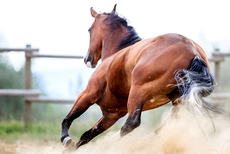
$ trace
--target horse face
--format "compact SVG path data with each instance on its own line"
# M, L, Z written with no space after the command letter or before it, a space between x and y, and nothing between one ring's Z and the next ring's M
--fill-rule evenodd
M94 17L95 19L93 23L89 29L90 37L90 41L88 50L87 54L84 59L85 64L90 68L95 68L97 64L97 62L101 59L101 55L103 43L104 39L103 41L105 29L103 22L105 20L106 16L107 15L100 14L98 13L91 7L90 11L93 18ZM115 5L111 13L115 13L116 9L116 5Z
M101 18L103 18L101 14L99 14L91 8L91 14L95 19L91 27L89 28L90 40L88 51L86 57L84 59L85 64L90 68L95 68L97 64L101 57L102 45L103 40L101 23L103 19Z

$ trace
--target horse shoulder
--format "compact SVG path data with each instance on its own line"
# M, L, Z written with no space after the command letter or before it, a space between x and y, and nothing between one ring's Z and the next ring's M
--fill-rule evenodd
M97 100L101 98L103 95L105 91L107 83L106 76L107 71L108 69L108 65L109 63L105 61L105 62L100 64L93 73L89 79L88 83L86 87L86 90L84 90L88 93L92 93L92 96L95 97L95 101L97 98Z
M121 51L120 51L112 56L108 67L108 71L106 72L107 84L108 89L110 90L112 94L123 99L127 99L130 87L129 78L127 71L125 69L125 53L127 48L126 48Z

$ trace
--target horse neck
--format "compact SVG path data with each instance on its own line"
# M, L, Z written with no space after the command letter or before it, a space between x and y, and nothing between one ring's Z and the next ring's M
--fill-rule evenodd
M112 55L118 51L117 47L118 47L120 40L118 36L116 35L117 36L111 35L110 35L106 37L105 38L103 42L102 52L101 57L102 60Z
M125 28L123 29L115 30L115 31L111 33L111 32L104 38L101 55L101 59L102 61L106 58L112 55L122 49L137 42L141 40L141 38L137 35L134 37L130 35L131 33ZM130 38L128 37L132 37L133 38L129 40L131 41L126 41ZM124 41L125 43L125 44L123 43Z

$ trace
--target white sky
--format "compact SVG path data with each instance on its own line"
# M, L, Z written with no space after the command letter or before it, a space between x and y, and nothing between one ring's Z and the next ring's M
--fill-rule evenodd
M207 50L212 50L213 47L219 47L229 51L230 46L228 42L230 39L230 25L229 18L230 14L229 3L227 0L134 0L130 1L120 0L85 0L80 2L76 0L0 0L0 40L0 44L5 47L25 47L26 44L30 44L34 47L39 48L41 54L56 54L85 55L88 48L89 38L88 29L93 21L93 19L90 14L90 6L99 12L110 12L115 4L117 4L117 12L128 19L130 24L136 29L141 38L145 38L154 37L161 34L171 32L179 33L188 37L198 42L201 46ZM65 65L57 60L55 62L51 62L47 59L42 59L35 62L35 68L61 67ZM14 52L10 57L12 62L19 67L24 60L24 55L20 56ZM84 65L82 60L75 60L81 64Z

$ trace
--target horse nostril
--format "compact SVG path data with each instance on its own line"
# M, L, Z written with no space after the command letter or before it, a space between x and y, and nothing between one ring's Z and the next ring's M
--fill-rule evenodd
M84 63L87 63L87 59L85 57L84 59Z
M91 68L95 68L96 67L92 64L92 60L93 61L91 57L88 56L84 58L84 62L87 66L87 67Z
M88 56L84 58L85 65L87 62L91 62L91 58Z

